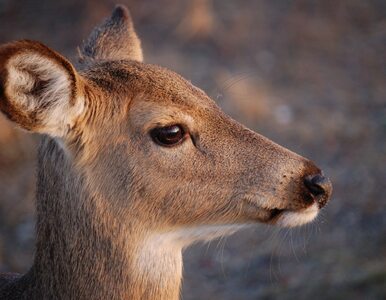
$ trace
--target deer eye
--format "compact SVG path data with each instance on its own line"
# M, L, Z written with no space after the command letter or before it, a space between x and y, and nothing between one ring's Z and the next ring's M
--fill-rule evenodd
M162 146L169 147L179 144L183 139L185 135L185 133L183 129L180 125L172 125L170 126L162 127L158 127L151 130L150 134L153 140L153 141Z

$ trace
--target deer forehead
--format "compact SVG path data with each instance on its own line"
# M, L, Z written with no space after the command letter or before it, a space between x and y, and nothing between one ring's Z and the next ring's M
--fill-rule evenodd
M151 113L160 108L159 112L167 115L174 114L178 112L185 112L194 113L200 111L218 109L215 103L201 90L177 74L163 67L131 61L107 61L102 63L98 63L88 70L84 71L84 76L94 84L99 92L99 97L104 104L110 106L117 106L121 108L126 105L130 105L134 102L142 106L141 116L146 109ZM153 107L146 103L153 103Z

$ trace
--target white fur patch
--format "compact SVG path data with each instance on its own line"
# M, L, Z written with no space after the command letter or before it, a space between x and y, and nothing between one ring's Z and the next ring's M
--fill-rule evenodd
M209 241L216 238L232 234L238 230L243 228L247 225L234 224L229 225L211 225L213 226L204 225L195 227L180 229L178 230L160 234L157 236L160 238L171 243L178 245L183 248L188 246L193 243L199 241Z
M286 211L281 214L278 219L276 223L277 225L285 227L294 227L303 225L314 220L318 214L319 210L317 203L314 203L313 205L303 210L297 211Z
M67 129L82 112L84 108L84 104L81 99L77 99L75 106L70 106L71 88L71 84L67 70L56 64L53 60L36 53L24 53L16 55L7 62L8 76L8 80L6 86L6 93L15 104L19 108L29 112L40 109L46 109L43 120L44 125L41 131L56 137L64 136ZM38 82L46 83L37 95L32 93Z
M234 225L202 226L181 229L167 232L150 234L141 246L141 250L138 257L136 259L136 266L138 271L148 274L148 276L152 276L155 281L171 272L174 273L179 269L181 273L175 274L173 275L182 276L182 249L197 241L208 241L222 236L231 234L246 226L236 224Z

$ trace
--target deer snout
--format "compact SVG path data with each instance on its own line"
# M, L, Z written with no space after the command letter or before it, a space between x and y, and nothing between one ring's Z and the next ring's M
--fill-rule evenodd
M328 201L331 195L332 191L332 185L329 179L323 175L321 174L317 174L313 175L309 175L304 178L304 183L310 193L318 204L319 208L322 208Z

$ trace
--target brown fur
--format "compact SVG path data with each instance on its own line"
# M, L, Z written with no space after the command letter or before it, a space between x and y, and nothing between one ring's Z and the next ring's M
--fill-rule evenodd
M54 103L41 103L41 107L37 107L34 111L23 110L16 101L10 101L13 95L7 95L5 87L6 87L8 79L8 73L7 66L8 62L11 58L24 53L36 53L48 59L65 70L71 83L71 87L70 104L73 105L77 92L77 80L75 71L71 63L59 54L53 51L46 46L38 42L26 40L23 40L4 45L0 48L0 96L3 101L0 101L0 110L11 120L28 130L33 130L38 128L41 124L43 116L41 116L47 106ZM29 91L30 94L34 94L39 98L39 94L47 83L42 81L37 74L30 72L31 76L36 78L36 83L33 89Z
M7 84L6 60L22 51L37 51L65 68L72 83L75 102L84 101L84 108L64 136L44 138L39 151L39 166L37 196L37 236L36 253L33 265L28 273L17 279L9 276L0 281L0 299L178 299L182 269L181 249L194 241L213 238L237 229L231 225L260 222L275 224L279 218L275 213L279 210L301 212L316 201L302 182L305 176L320 173L319 169L310 161L251 131L224 114L206 94L175 73L160 67L139 62L143 58L127 9L118 6L111 19L95 30L82 52L82 63L79 73L62 57L46 47L34 42L17 42L0 47L1 92ZM154 143L148 133L153 127L182 123L189 133L184 142L176 147L164 148ZM23 128L33 131L39 122L10 103L12 96L1 93L0 110ZM37 107L39 118L44 118L46 109ZM328 201L332 188L322 196L324 201ZM38 132L45 132L42 126Z

